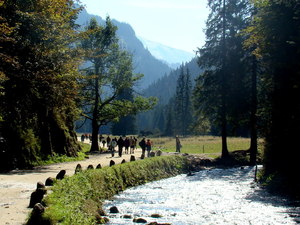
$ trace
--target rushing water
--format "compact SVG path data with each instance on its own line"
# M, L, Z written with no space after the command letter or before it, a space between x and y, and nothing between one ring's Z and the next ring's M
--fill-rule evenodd
M117 206L120 212L119 214L109 214L110 220L109 224L134 224L132 219L124 219L123 215L130 215L134 218L145 218L148 222L169 223L178 225L191 224L236 224L240 225L249 224L259 225L280 224L296 224L295 219L299 219L297 212L299 212L299 208L292 206L288 200L273 196L269 194L264 190L259 188L253 181L254 177L254 168L250 167L245 168L204 170L196 173L192 176L182 175L129 189L119 195L115 196L114 200L106 202L104 208L108 213L111 206ZM158 214L162 216L161 218L152 218L151 214ZM293 211L293 217L290 216Z

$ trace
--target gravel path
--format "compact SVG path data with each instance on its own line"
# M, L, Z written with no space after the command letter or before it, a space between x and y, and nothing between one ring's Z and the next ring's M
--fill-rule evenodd
M55 178L58 172L63 169L66 170L66 175L70 176L74 174L75 167L79 162L83 168L87 168L87 166L91 164L95 167L100 163L102 166L108 166L111 159L112 159L117 163L119 163L124 159L129 162L130 155L123 155L121 158L115 155L115 157L111 158L111 154L93 154L95 155L90 155L88 159L81 161L63 163L57 164L41 167L36 168L33 170L15 170L5 174L0 174L0 225L17 225L24 224L26 220L28 213L32 210L28 208L31 193L36 189L36 184L40 181L44 183L48 177L53 177ZM137 158L141 156L141 150L137 149L133 155Z

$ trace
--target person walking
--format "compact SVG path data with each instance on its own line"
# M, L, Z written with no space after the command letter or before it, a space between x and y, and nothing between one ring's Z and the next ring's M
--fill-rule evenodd
M152 143L149 138L146 143L146 145L147 157L150 157L150 153L152 149Z
M109 134L106 139L107 146L110 146L111 142L111 137L110 139Z
M113 139L112 139L109 146L110 146L110 150L111 150L112 157L114 157L115 149L115 148L117 145L117 139L115 138Z
M126 137L124 143L125 150L125 154L128 154L130 143L130 141L128 137Z
M119 157L122 157L122 152L124 144L124 141L122 137L120 135L120 137L117 142L118 147L118 151Z
M176 152L179 152L180 154L182 146L178 136L177 134L176 139Z
M145 155L146 141L144 137L139 143L140 148L141 146L142 152L142 159Z

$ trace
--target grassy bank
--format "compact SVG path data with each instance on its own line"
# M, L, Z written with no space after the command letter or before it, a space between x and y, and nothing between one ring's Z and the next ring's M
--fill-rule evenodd
M87 170L58 182L51 188L52 192L43 200L47 207L41 218L39 216L38 221L33 217L29 220L28 224L74 224L95 224L97 220L96 218L100 218L96 211L102 207L103 200L108 199L112 197L119 192L127 188L143 184L147 182L153 181L173 176L187 171L187 161L185 157L177 156L163 156L161 157L149 158L142 160L136 161L95 170Z
M87 155L86 153L89 152L90 148L90 144L80 143L82 151L78 152L78 156L76 157L69 157L65 155L59 155L55 154L51 156L48 156L48 158L43 160L42 159L32 163L32 166L39 166L48 165L56 163L68 162L84 160Z

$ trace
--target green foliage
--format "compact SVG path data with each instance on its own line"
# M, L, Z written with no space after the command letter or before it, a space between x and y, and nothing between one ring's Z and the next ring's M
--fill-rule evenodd
M181 69L181 72L178 78L177 83L175 98L174 113L174 122L175 130L176 134L181 135L185 135L190 134L190 128L193 121L192 114L193 116L191 98L192 91L192 87L190 75L188 68L186 72L185 73L182 65Z
M116 35L116 28L112 23L109 17L107 17L105 26L98 25L96 19L91 20L85 31L85 39L82 40L81 45L85 52L85 59L91 63L93 66L83 69L84 75L82 94L83 98L82 104L85 111L83 115L92 121L92 143L91 150L96 152L99 148L97 141L97 137L100 126L105 125L110 122L117 122L120 118L137 113L137 112L149 110L156 103L153 98L146 98L139 96L133 95L133 87L141 77L141 74L133 75L132 57L125 51L120 49Z
M0 106L1 110L0 115L3 121L0 131L9 145L7 160L14 161L24 167L29 162L56 153L60 153L75 156L79 148L74 138L73 123L77 113L75 101L77 96L77 68L80 60L78 50L71 47L77 37L74 21L78 12L72 0L67 2L60 0L31 1L27 0L21 1L16 0L12 1L5 1L0 7L0 11L2 27L6 30L0 41L1 54L0 59L0 72L1 76L0 87Z
M129 187L144 184L148 182L172 176L185 172L187 168L187 162L184 157L176 156L170 156L166 157L156 157L113 166L95 170L87 170L57 182L52 189L52 193L47 196L45 200L47 207L42 219L50 224L92 224L96 222L96 215L97 209L101 208L104 200L112 197L119 192L124 190Z
M253 20L252 25L248 30L249 38L246 43L247 46L255 44L253 53L260 59L262 70L260 77L262 83L261 96L260 100L263 105L263 110L261 110L261 116L264 120L262 126L263 135L266 139L265 156L265 175L280 173L284 175L292 183L299 178L298 169L298 157L290 157L293 155L298 154L295 146L298 146L297 140L298 138L300 123L299 114L300 116L298 96L300 95L300 88L299 70L300 72L299 54L300 18L299 20L300 8L300 1L262 1L258 0L254 1L256 8L256 13Z

